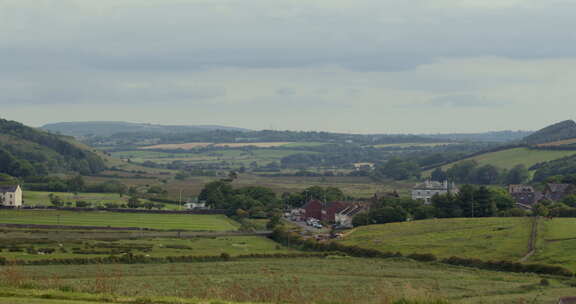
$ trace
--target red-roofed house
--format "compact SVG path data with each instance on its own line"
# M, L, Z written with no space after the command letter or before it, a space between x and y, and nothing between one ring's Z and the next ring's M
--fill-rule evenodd
M317 219L324 222L330 223L334 223L336 219L336 214L344 209L350 205L349 203L338 201L325 203L321 201L317 200L311 200L302 207L305 211L304 213L306 219L311 218Z

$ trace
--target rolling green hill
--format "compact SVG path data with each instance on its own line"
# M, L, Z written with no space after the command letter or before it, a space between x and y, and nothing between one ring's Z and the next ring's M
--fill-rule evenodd
M58 172L77 172L83 174L89 174L99 172L105 168L105 162L95 153L74 143L73 139L48 133L34 128L29 127L17 122L0 119L0 173L5 173L14 176L21 177Z
M528 240L530 233L530 222L528 218L456 218L452 219L437 219L379 225L373 225L356 228L341 242L347 245L357 245L363 247L393 252L398 251L404 254L419 253L430 253L442 258L454 256L487 260L516 260L522 257L527 251Z
M500 151L485 153L442 166L442 169L446 170L456 164L465 161L472 160L476 161L479 165L485 165L489 164L502 169L510 169L518 165L524 165L528 168L536 164L555 160L574 155L576 155L576 151L560 150L550 150L532 149L525 147L519 147ZM424 176L429 176L431 171L431 170L424 172Z
M356 245L361 247L393 252L397 251L404 254L419 253L431 253L440 258L445 258L453 256L486 260L497 260L518 261L528 253L528 246L532 224L532 218L524 217L516 218L463 218L437 219L379 225L364 226L353 229L341 242L347 245ZM538 230L535 254L527 258L526 263L539 263L564 267L576 271L576 221L572 218L558 218L550 219L540 218L538 222Z
M559 141L569 139L576 138L576 122L571 120L568 120L548 126L524 138L524 142L531 145Z

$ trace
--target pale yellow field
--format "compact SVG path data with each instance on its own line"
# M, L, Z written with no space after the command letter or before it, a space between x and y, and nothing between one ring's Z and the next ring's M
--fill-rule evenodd
M187 150L191 149L211 146L218 147L228 147L235 148L252 146L265 148L285 146L285 145L292 144L291 142L270 142L248 143L214 143L198 142L193 143L171 144L163 144L150 146L140 147L140 149L172 150L179 149Z
M181 149L191 149L205 147L212 145L214 144L212 143L197 142L195 143L171 144L164 144L148 146L141 147L138 149L162 149L166 150Z
M554 142L545 143L536 145L539 147L556 146L560 146L574 144L576 143L576 138L572 138L574 139L563 140Z
M372 146L376 148L399 147L403 148L410 147L432 147L449 145L458 144L456 143L447 142L443 143L405 143L387 144L383 144Z

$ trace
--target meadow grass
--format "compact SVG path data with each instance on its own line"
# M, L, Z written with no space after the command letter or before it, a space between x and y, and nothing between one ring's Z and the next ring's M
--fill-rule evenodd
M0 223L7 224L36 224L51 225L74 226L93 226L126 227L148 228L155 229L175 229L205 231L230 231L238 229L238 224L230 219L223 215L170 214L123 213L116 212L96 211L77 212L73 211L49 210L16 210L9 209L5 210L0 210Z
M106 257L115 254L123 254L129 251L135 254L141 254L153 257L182 256L213 256L226 253L233 257L238 255L259 254L281 254L299 252L296 250L285 247L265 237L257 236L223 236L217 237L171 238L118 239L114 240L60 240L56 238L50 241L29 239L25 240L0 239L1 255L9 260L38 260L64 258L81 258ZM27 252L30 247L36 250L49 248L54 249L54 253L48 254L36 254ZM8 249L12 247L23 248L19 253ZM85 253L75 253L79 249Z
M540 221L540 227L538 237L537 248L535 253L528 261L562 266L571 270L576 271L576 218L555 218L553 219L544 219Z
M84 201L90 203L94 206L99 205L103 206L107 203L113 203L121 205L123 204L127 204L129 196L125 195L121 196L117 193L79 193L59 192L33 191L25 190L23 193L23 202L25 206L51 206L50 199L50 194L57 196L63 201L73 203L72 207L76 201ZM167 204L163 207L166 209L177 209L178 206ZM139 199L142 204L150 201L145 199L144 199Z
M361 247L377 249L383 251L399 252L407 254L416 253L430 253L442 258L454 256L472 258L478 258L484 260L516 260L522 257L527 251L528 242L530 231L530 218L457 218L455 219L436 219L378 225L362 226L351 231L341 242L347 245L356 245Z
M530 274L517 274L487 271L397 259L365 259L340 257L336 258L263 259L222 262L179 264L82 265L14 266L0 273L0 280L5 284L7 278L18 276L21 285L66 290L76 292L113 294L117 297L174 297L279 303L393 303L390 299L401 298L428 300L445 299L452 303L496 303L500 304L515 303L553 303L559 297L572 294L573 290L563 279L549 277L549 286L540 286L541 277Z

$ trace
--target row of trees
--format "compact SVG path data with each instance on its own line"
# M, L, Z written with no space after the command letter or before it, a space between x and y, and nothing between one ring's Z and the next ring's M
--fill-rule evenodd
M415 220L433 218L474 217L482 217L503 216L524 215L523 211L518 209L514 209L514 200L502 189L493 189L482 186L463 185L458 194L435 195L432 199L432 203L428 205L421 201L407 198L397 198L391 197L383 198L373 204L369 212L357 215L353 220L353 225L358 226L374 224L381 224L393 222L402 222L411 219Z
M264 187L256 186L250 186L238 188L234 188L229 181L219 180L207 183L200 193L198 199L205 202L209 206L216 209L224 209L229 210L231 214L237 214L242 217L266 218L270 212L273 212L281 206L280 201L272 190Z
M149 210L153 209L157 209L159 210L165 208L165 205L161 203L157 203L149 201L141 201L138 197L134 196L130 197L125 203L111 202L91 202L82 200L70 201L66 201L59 196L52 193L50 193L49 196L50 203L55 207L60 208L65 207L72 208L70 207L81 208L95 208L99 209L104 208L114 209L125 208L135 209L140 208L145 208Z
M527 182L530 177L528 170L524 165L518 165L509 170L499 168L489 164L481 166L474 160L459 162L444 172L443 168L438 168L433 171L431 175L431 180L440 181L450 180L459 183L466 183L484 185L507 184L521 184Z
M339 201L344 200L347 198L343 192L339 188L335 187L327 187L313 186L308 188L307 188L300 192L292 193L286 192L282 194L282 201L285 206L296 207L294 208L301 207L307 202L311 200L317 200L329 202L330 201Z
M67 178L62 178L55 176L43 176L26 178L25 180L27 188L31 190L38 191L63 192L72 192L76 193L80 192L103 193L119 193L121 196L129 192L129 188L124 184L115 180L111 180L91 185L87 184L82 176L77 175Z

